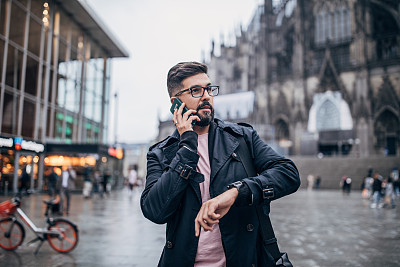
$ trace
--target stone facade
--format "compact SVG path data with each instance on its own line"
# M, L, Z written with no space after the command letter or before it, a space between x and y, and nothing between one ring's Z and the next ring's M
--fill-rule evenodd
M287 150L289 154L298 155L322 153L327 155L338 154L352 154L364 157L374 155L400 155L400 2L396 0L329 0L325 1L313 0L293 0L277 1L265 0L265 4L258 7L251 22L246 30L241 30L237 37L235 46L220 44L219 55L213 45L207 64L210 70L209 74L214 83L221 86L221 93L233 93L243 91L255 91L255 106L248 122L252 123L266 141L275 143ZM316 125L310 127L312 120ZM347 128L342 125L347 121ZM310 112L314 106L314 113Z

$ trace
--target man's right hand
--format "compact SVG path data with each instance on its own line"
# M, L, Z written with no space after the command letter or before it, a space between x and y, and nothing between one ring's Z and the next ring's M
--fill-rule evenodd
M180 135L187 131L193 131L193 129L192 122L195 120L200 121L200 118L196 115L190 116L191 114L195 114L196 110L191 109L182 115L182 112L185 105L185 103L184 103L178 108L180 109L175 109L173 116L173 122L177 129Z
M234 203L238 195L238 191L236 188L232 188L219 195L218 196L203 203L195 219L195 235L197 238L200 234L201 227L206 231L212 231L213 224L219 223L219 219L225 216L230 209Z

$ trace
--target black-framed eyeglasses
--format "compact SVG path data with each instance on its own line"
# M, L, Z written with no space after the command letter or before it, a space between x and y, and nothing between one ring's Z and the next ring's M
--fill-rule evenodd
M183 90L177 93L175 96L178 96L182 94L187 91L190 91L191 95L195 98L199 98L203 96L206 89L207 91L207 93L212 97L214 97L218 95L219 91L219 86L213 85L215 86L205 86L207 87L196 86L186 89Z

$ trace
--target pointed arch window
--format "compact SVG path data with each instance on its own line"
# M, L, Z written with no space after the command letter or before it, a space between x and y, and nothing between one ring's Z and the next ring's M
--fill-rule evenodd
M325 101L320 107L317 112L317 129L318 131L340 129L340 112L338 108L333 102L329 100L325 100Z
M375 141L375 145L377 149L383 149L389 155L396 155L399 144L400 138L400 125L398 117L392 112L388 110L381 113L374 123L374 131L376 139Z
M282 140L289 140L289 129L288 125L284 120L280 119L276 122L275 129L275 139L279 141Z

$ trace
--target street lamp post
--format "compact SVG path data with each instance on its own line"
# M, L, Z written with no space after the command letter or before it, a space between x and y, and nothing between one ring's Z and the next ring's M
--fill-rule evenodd
M115 92L114 97L115 101L114 102L115 107L114 112L114 144L117 144L118 140L117 136L118 132L117 129L118 121L118 92Z

